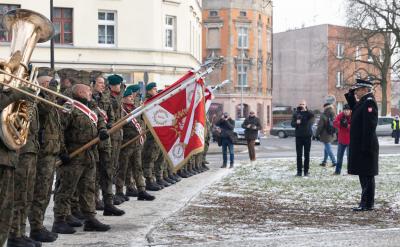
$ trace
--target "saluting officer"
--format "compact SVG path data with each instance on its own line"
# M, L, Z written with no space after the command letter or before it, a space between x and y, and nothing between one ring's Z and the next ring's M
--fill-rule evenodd
M378 175L378 167L379 145L376 133L376 128L378 120L378 108L372 90L372 83L368 81L357 79L355 86L350 89L348 93L345 94L346 99L352 111L351 121L349 154L348 173L354 175L358 175L362 189L361 200L358 207L353 208L353 211L368 211L373 210L374 205L375 185L375 176Z

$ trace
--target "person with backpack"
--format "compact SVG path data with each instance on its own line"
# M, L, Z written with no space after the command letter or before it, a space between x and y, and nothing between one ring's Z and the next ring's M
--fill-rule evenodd
M339 114L338 114L333 123L334 127L338 130L338 140L337 159L337 163L335 171L333 175L340 175L343 161L344 153L347 152L350 141L350 137L351 115L351 110L350 106L347 104L343 107L343 111Z
M330 103L326 103L322 106L324 107L324 111L321 115L316 132L317 139L321 141L324 145L324 156L323 160L320 165L322 166L326 166L327 161L328 157L330 158L332 162L332 166L336 166L336 159L332 151L331 143L334 141L335 133L336 131L333 125L333 122L335 118L335 113L333 107Z

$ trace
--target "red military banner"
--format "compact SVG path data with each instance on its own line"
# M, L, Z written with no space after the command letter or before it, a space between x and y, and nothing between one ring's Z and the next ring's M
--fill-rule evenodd
M144 117L146 123L165 155L169 163L176 170L186 163L192 155L203 151L204 147L205 127L205 115L204 88L204 83L202 79L196 79L194 73L185 75L179 84L175 83L159 94L148 100L152 101L156 98L166 94L162 92L168 92L172 87L176 88L181 83L188 80L194 80L186 88L163 102L146 111Z

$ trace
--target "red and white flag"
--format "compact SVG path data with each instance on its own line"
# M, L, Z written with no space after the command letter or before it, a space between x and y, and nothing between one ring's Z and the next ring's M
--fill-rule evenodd
M211 86L207 86L209 87L205 87L205 96L204 94L205 100L205 112L207 113L209 109L213 99L215 98L215 95L213 94L213 90Z
M188 80L194 80L185 89L148 110L144 114L144 118L149 128L165 155L169 163L176 170L186 163L192 155L202 152L204 149L205 123L204 83L202 79L196 79L194 73L190 72L181 78L179 83L175 83L159 94L148 100L150 101L160 97ZM146 100L145 104L149 103Z

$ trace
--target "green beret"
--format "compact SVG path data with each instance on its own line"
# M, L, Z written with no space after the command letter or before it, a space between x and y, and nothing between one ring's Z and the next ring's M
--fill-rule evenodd
M123 78L120 76L115 74L113 75L112 75L107 78L109 86L110 85L117 85L122 83L123 82Z
M140 89L140 85L136 84L128 86L132 88L132 92L134 93L139 91Z
M50 68L45 67L42 67L38 68L38 73L37 77L46 76L54 77L55 71L54 71Z
M131 95L132 95L133 91L131 86L130 86L126 88L124 92L123 97L127 97Z
M150 82L152 83L147 84L146 89L146 91L149 91L155 87L157 87L156 83L154 82Z

